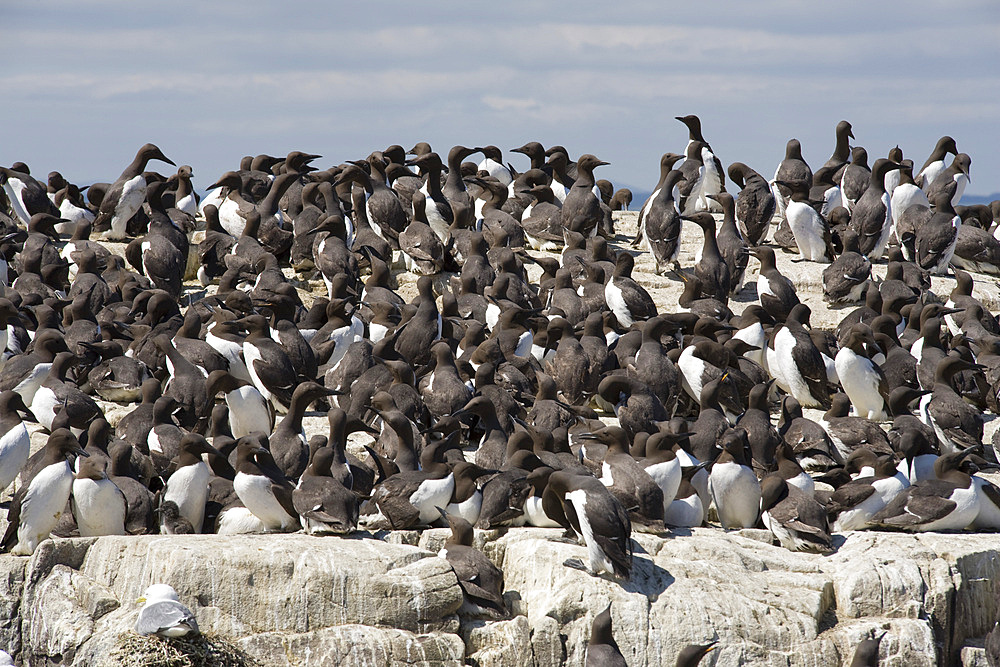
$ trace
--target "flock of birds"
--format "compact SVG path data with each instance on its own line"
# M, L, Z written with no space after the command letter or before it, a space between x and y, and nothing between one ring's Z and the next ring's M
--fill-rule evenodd
M145 144L116 181L79 188L54 171L41 183L22 162L0 170L6 200L0 208L0 490L16 483L1 549L28 556L50 535L306 532L316 534L447 525L452 533L440 555L453 565L473 613L507 616L502 572L472 545L473 527L530 526L563 528L565 540L586 545L586 557L565 563L593 574L628 579L632 568L631 532L705 525L711 511L726 530L765 525L787 549L830 553L833 533L872 527L911 531L990 530L1000 528L1000 490L976 472L997 467L994 449L983 444L984 412L998 410L1000 323L973 295L971 271L1000 273L1000 242L989 232L1000 206L960 206L972 161L944 136L919 172L897 147L871 164L846 121L837 126L834 155L813 173L794 138L770 181L739 161L724 171L694 116L685 116L690 139L684 154L664 154L655 191L641 208L634 246L644 245L660 271L685 282L678 306L656 303L632 274L637 251L615 250L613 209L628 209L632 194L594 176L601 159L531 142L517 149L531 164L519 174L496 147L452 147L445 161L424 142L407 151L398 145L322 171L311 153L248 157L197 197L188 165L168 177L147 169L153 159L176 166L155 145ZM855 305L832 332L809 326L810 311L776 265L774 245L799 254L799 261L824 263L823 296L832 303ZM610 636L610 610L595 619L588 665L624 664ZM756 302L735 315L728 301L742 289L750 255L760 260ZM678 265L682 223L700 226L705 240L693 266ZM328 413L329 435L306 438L302 419L310 407ZM417 276L417 296L408 303L395 290L398 263ZM31 457L25 420L36 421L49 433L46 445ZM112 429L95 397L133 407ZM950 296L932 293L929 276L953 272L958 282ZM299 286L321 278L327 294L304 305ZM361 457L347 451L348 436L359 431L372 436ZM677 665L696 665L712 645L694 650ZM886 279L872 279L872 263L888 261ZM827 409L819 422L803 417L802 407ZM184 288L185 274L216 291ZM205 239L193 247L190 233L203 223ZM128 241L122 257L108 249L110 241Z

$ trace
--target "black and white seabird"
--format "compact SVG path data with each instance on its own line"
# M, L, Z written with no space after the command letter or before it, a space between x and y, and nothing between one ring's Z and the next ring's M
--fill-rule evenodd
M742 235L750 246L759 245L765 236L776 208L775 196L767 182L761 175L743 163L735 162L729 166L728 173L731 180L741 189L736 199L736 216Z
M862 147L856 146L852 149L851 162L843 169L840 181L840 188L842 195L843 206L851 211L855 203L869 186L871 179L871 170L868 165L868 152Z
M144 174L148 161L155 159L176 166L176 164L167 158L154 144L148 143L141 147L133 160L106 192L94 222L94 229L98 231L107 230L104 237L109 240L121 240L127 236L127 224L141 207L147 195L147 182Z
M236 450L237 462L235 467L236 471L233 487L240 500L248 510L258 518L267 532L286 532L296 529L300 525L299 516L294 507L292 496L293 492L292 486L279 471L270 469L258 458L267 454L267 450L261 446L263 439L261 433L239 439Z
M777 473L772 473L761 479L761 517L764 524L785 548L794 551L805 551L827 553L832 550L826 509L814 496L788 483Z
M851 213L850 227L858 234L860 253L871 259L880 259L885 250L892 230L891 199L884 186L886 173L901 166L884 158L878 158L872 166L869 186L857 201Z
M878 455L893 453L885 432L876 422L865 417L850 415L851 404L847 394L837 393L832 398L830 408L819 421L845 460L860 449L865 449Z
M0 494L10 486L26 463L30 452L30 438L27 428L21 419L19 413L28 411L19 394L11 390L0 392Z
M786 205L791 193L786 186L777 185L778 180L785 183L803 183L807 189L811 186L813 178L813 172L803 158L801 144L798 140L793 138L788 141L786 145L785 158L779 163L774 176L775 190L780 196L776 196L779 212L784 215Z
M577 178L567 194L562 207L562 223L565 228L582 234L587 238L597 233L598 228L603 219L603 214L599 197L593 193L595 183L593 171L596 167L609 164L590 154L584 154L579 157L576 164L577 168Z
M663 490L644 467L630 455L628 450L629 442L628 436L622 428L612 425L589 434L579 436L586 440L593 440L607 446L607 452L603 460L601 481L624 506L635 509L630 515L633 521L650 524L662 521L665 502ZM677 478L679 483L680 466L676 465Z
M713 463L709 480L709 492L716 506L720 522L725 529L742 528L751 528L757 523L761 500L761 487L756 476L746 460L745 454L747 447L746 432L739 428L735 428L724 434L719 443L723 450Z
M854 138L851 122L842 119L835 128L835 133L836 141L834 151L822 168L832 168L836 171L842 170L845 167L851 156L851 149L849 140Z
M697 466L689 466L681 469L681 480L673 500L665 509L664 516L664 522L667 526L682 527L697 527L702 526L705 520L706 510L700 494L692 483L692 478L699 473L704 473L704 467L707 463Z
M309 465L303 473L292 494L293 507L298 514L303 528L306 532L313 535L326 534L348 534L356 528L358 519L358 505L357 496L339 480L333 477L332 468L335 458L335 451L333 447L321 447L314 451Z
M967 457L979 448L943 454L934 464L935 478L916 482L898 495L870 519L869 524L915 532L963 530L975 520L979 512L980 501L978 487L973 483L970 475L964 468Z
M942 453L948 453L973 447L982 443L983 433L983 415L979 410L965 400L954 389L951 383L955 375L961 371L978 369L977 365L971 364L953 351L937 363L934 375L933 389L931 393L922 397L919 406L923 421L934 429L937 434Z
M427 525L440 517L439 509L447 506L454 492L455 480L449 465L441 460L444 440L424 447L420 456L421 470L405 470L392 475L380 483L373 492L367 514L362 507L362 522L373 528L381 527L395 529L409 528L418 525ZM407 425L407 429L400 429L402 437L409 439L408 448L412 450L412 432Z
M788 190L791 196L785 207L785 218L795 238L795 242L800 254L798 259L825 263L832 261L833 253L830 231L826 221L809 201L809 189L800 182L784 181L775 181L778 185Z
M680 171L668 168L666 174L662 174L660 181L649 200L640 211L638 231L655 261L657 273L663 273L667 264L676 262L680 247L681 220L674 201L673 190L683 177ZM661 173L666 164L671 165L680 157L668 152L661 160Z
M68 459L71 455L88 456L75 437L68 429L58 428L51 433L46 443L38 470L29 483L20 489L11 502L8 514L8 526L0 545L0 550L9 551L14 555L31 556L39 543L47 538L60 519L69 501L75 475Z
M744 274L748 263L749 255L749 247L737 225L735 214L735 202L731 194L724 192L708 196L721 206L723 214L723 220L717 234L717 243L719 251L729 268L730 280L729 290L732 295L742 287Z
M871 330L866 324L856 324L850 331L844 345L837 354L835 361L837 370L837 374L844 391L850 399L856 415L873 421L883 421L887 420L886 405L889 398L889 388L882 370L870 359L866 350L866 345L877 345Z
M715 221L713 215L705 210L689 215L682 216L682 220L693 222L701 228L703 233L703 243L701 249L696 258L694 269L694 275L701 282L703 295L715 299L723 304L727 303L731 289L732 279L729 266L721 254L717 242Z
M311 380L297 385L292 393L287 413L278 424L272 433L256 432L268 440L267 450L281 472L290 479L298 478L308 465L309 453L308 444L303 428L303 417L309 405L318 398L333 395L337 392Z
M626 511L603 484L597 478L559 471L550 475L543 498L543 506L547 515L566 529L574 532L584 540L588 555L587 565L578 559L569 559L565 564L588 572L595 576L604 573L625 579L630 578L632 565L631 524Z
M946 170L945 158L949 153L956 156L958 155L957 146L955 140L951 137L946 135L940 138L929 156L915 178L915 183L922 188L926 192L939 174Z
M275 420L273 404L267 401L255 386L244 380L237 378L224 369L211 372L206 379L206 394L211 401L221 390L229 410L229 423L231 435L238 439L255 431L269 436L273 429Z
M451 533L438 555L449 563L454 571L464 595L465 601L459 613L468 613L495 619L505 618L509 613L503 597L504 580L503 573L486 555L472 546L474 533L472 524L460 516L444 513L442 509L443 518L448 522Z
M827 402L829 395L829 385L826 366L820 352L802 323L808 320L809 312L808 307L803 304L797 304L792 308L783 325L774 327L767 345L766 358L768 371L780 388L789 393L804 407L817 407Z
M107 461L90 457L79 462L77 473L72 485L72 509L81 537L92 537L108 535L126 535L125 522L127 510L126 498L122 492L108 476L106 469Z
M218 453L203 436L193 433L184 435L179 445L180 453L174 458L175 470L168 478L160 502L171 501L177 505L180 515L189 521L196 532L201 532L208 493L208 484L211 473L209 467L201 458L201 454Z
M614 271L612 275L605 285L605 299L608 306L622 326L629 327L635 322L645 320L657 315L656 307L649 293L630 276L634 265L634 258L627 252L620 252L617 258Z
M900 170L888 173L899 173L899 183L891 193L890 202L891 214L896 238L901 241L901 236L898 227L901 216L910 207L916 205L922 205L929 208L930 204L924 191L915 184L912 171L913 167L912 161L906 159L900 163Z
M794 306L799 303L794 284L777 270L774 250L765 246L750 247L750 253L760 261L760 270L757 283L758 297L762 307L778 321L783 321Z
M872 477L860 477L841 486L832 494L829 505L830 518L835 517L831 527L835 533L866 528L870 519L910 485L905 476L897 470L892 456L882 456L877 459Z
M931 190L929 197L934 207L934 213L915 230L913 246L914 250L914 261L923 269L934 275L945 275L954 256L962 221L950 201L947 193Z
M823 298L830 303L855 303L861 300L864 289L871 281L871 261L861 253L857 235L852 229L846 229L842 237L843 252L827 267L823 271Z
M252 314L238 321L248 332L242 344L243 358L253 384L264 397L271 402L279 413L287 412L294 389L298 382L295 370L287 354L279 343L270 336L270 329L263 315Z

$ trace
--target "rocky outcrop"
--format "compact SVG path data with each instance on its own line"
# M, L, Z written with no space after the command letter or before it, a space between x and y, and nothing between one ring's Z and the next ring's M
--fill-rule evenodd
M583 556L583 547L556 541L561 531L525 528L477 533L477 543L505 573L505 595L515 616L499 623L457 616L462 595L448 563L434 555L448 534L443 529L346 538L281 535L264 536L116 537L45 541L32 558L0 557L0 640L26 665L103 665L120 634L132 628L140 606L134 602L150 582L169 582L196 614L203 629L226 637L266 665L376 665L583 666L592 617L611 601L615 637L631 667L669 664L684 644L720 640L706 665L848 665L854 646L873 632L887 632L882 642L883 666L982 664L981 640L998 614L1000 557L996 535L913 535L861 532L849 534L832 556L797 554L773 545L763 531L724 532L713 528L677 532L664 537L636 533L633 577L627 583L591 576L563 565L564 559Z

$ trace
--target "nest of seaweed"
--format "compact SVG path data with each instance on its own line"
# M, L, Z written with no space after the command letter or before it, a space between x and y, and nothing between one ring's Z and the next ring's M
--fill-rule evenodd
M119 636L106 664L110 667L259 667L260 663L248 655L235 645L221 637L208 635L171 639L162 638L154 635L144 637L134 632L125 632Z

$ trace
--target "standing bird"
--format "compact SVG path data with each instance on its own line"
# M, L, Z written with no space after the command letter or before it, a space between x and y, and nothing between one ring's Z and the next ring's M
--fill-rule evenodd
M766 351L766 360L768 370L780 388L793 396L803 407L818 407L828 402L830 389L826 366L822 354L803 324L808 321L809 309L803 304L797 304L786 318L784 324L774 327Z
M106 471L107 461L89 458L78 463L78 471L72 485L72 509L81 537L89 537L109 535L126 535L125 522L127 507L125 496L115 483L110 480Z
M929 156L915 178L915 183L926 192L939 174L946 169L945 159L948 154L958 155L957 146L955 140L951 137L946 135L940 138Z
M0 493L4 492L13 482L27 461L30 453L30 438L27 428L17 412L29 412L19 394L11 390L0 392Z
M761 499L761 488L753 469L747 464L745 453L747 447L746 432L739 428L735 428L724 434L720 441L723 451L716 459L709 477L709 492L717 508L720 522L725 529L742 528L751 528L757 522Z
M713 152L702 131L700 118L694 114L675 118L686 126L689 131L689 147L696 142L701 142L700 153L703 168L698 196L698 210L718 210L711 206L710 197L725 191L725 173L721 162Z
M623 327L630 327L634 322L646 320L657 315L656 307L649 293L630 276L634 265L634 257L627 252L620 252L616 260L615 268L611 277L605 285L605 299L609 308Z
M708 197L718 202L722 208L723 220L717 235L717 246L729 269L729 294L734 294L742 287L744 274L748 263L749 253L749 248L747 243L736 223L735 210L735 201L729 193L722 192Z
M362 186L367 194L367 198L364 203L365 215L375 233L394 248L398 248L398 237L408 223L406 213L397 195L384 181L370 175L359 166L352 164L345 167L334 183L335 187L352 182Z
M724 304L728 302L731 284L731 276L728 265L721 255L717 242L715 221L713 215L705 210L689 215L682 216L683 220L693 222L702 228L703 236L703 244L694 268L695 277L701 282L703 295L709 298L713 298Z
M804 551L826 553L832 550L831 539L826 511L822 504L817 501L813 495L787 483L778 473L770 473L761 482L761 514L763 523L786 549L793 551Z
M258 443L263 441L263 437L259 434L241 439L237 446L236 474L232 485L240 500L251 513L258 518L267 531L285 532L298 528L300 521L292 500L292 487L276 467L273 470L266 466L267 458L259 458L269 453Z
M737 197L735 213L742 235L750 246L759 245L766 235L771 220L776 208L775 196L767 182L761 175L743 163L735 162L729 166L728 173L731 180L741 189Z
M68 459L71 455L89 456L81 447L75 436L66 428L57 428L48 438L38 470L29 483L18 492L10 503L7 529L0 544L0 551L9 551L14 555L31 556L39 543L47 538L58 522L70 498L74 478L74 474Z
M564 564L570 567L583 570L595 576L603 572L626 580L630 578L632 566L631 523L626 511L602 483L595 478L561 471L550 474L548 485L543 493L543 508L546 514L564 528L574 532L584 540L588 555L587 565L578 559L569 559Z
M252 382L262 396L271 402L275 410L285 414L290 406L292 394L298 382L294 367L283 347L270 336L268 323L262 315L252 314L238 321L248 333L242 344L243 357Z
M846 229L842 237L843 251L823 272L823 299L831 303L855 303L861 300L865 287L871 283L871 261L859 252L858 235L852 229Z
M144 175L148 161L156 159L176 167L176 164L167 158L156 145L148 143L140 148L133 160L106 192L93 224L95 231L106 231L104 238L108 240L121 240L127 236L127 224L140 208L146 197L147 182Z
M856 324L850 331L844 345L838 352L835 359L837 374L844 391L850 399L857 416L874 421L887 421L886 407L889 397L889 388L881 368L870 359L866 350L866 345L877 345L874 336L869 326L865 324Z
M851 123L845 120L841 120L838 124L835 130L836 142L834 151L822 168L831 168L836 172L844 168L851 156L851 148L848 140L854 138Z
M930 218L916 228L914 239L914 260L920 268L934 275L946 275L954 254L963 220L955 210L947 192L932 189L930 193L931 201L934 205L934 211Z
M785 217L792 232L800 254L799 261L831 262L833 255L831 237L827 222L813 206L809 200L809 188L798 182L775 181L778 185L790 191L790 198L785 207Z
M148 587L137 602L143 604L135 624L135 631L140 635L155 635L166 638L175 638L200 634L195 615L179 601L178 593L168 584L153 584Z
M892 229L891 200L884 187L885 176L889 171L900 168L901 166L882 157L875 161L871 171L869 187L860 197L854 206L849 225L858 234L860 253L872 260L879 259L884 252Z
M868 153L863 147L857 146L852 149L852 160L844 169L840 182L840 187L843 204L848 211L852 210L854 205L870 184L871 170L868 165Z
M787 186L777 185L778 181L786 183L802 183L807 189L812 185L813 177L813 172L803 158L799 141L793 138L787 142L786 147L785 157L779 164L776 170L773 181L776 187L776 197L779 211L784 215L786 206L791 193Z
M760 269L757 284L758 297L761 305L773 318L779 321L786 319L792 308L799 303L793 282L778 271L774 252L771 248L764 246L750 247L750 254L758 258L760 262Z
M600 198L593 192L595 183L593 171L596 167L609 164L590 154L584 154L577 159L577 178L567 194L562 207L562 224L568 230L580 233L587 237L594 236L603 218Z
M219 392L223 392L229 415L229 425L231 434L236 440L255 431L269 436L274 429L275 418L273 405L267 400L253 384L234 376L224 369L211 372L205 381L207 398L212 402Z
M196 532L201 532L205 513L205 507L208 496L208 485L211 474L208 466L202 459L202 454L221 454L208 443L203 436L193 433L183 435L179 447L180 453L173 459L174 471L167 480L161 499L161 504L170 501L176 504L180 515L189 522ZM166 518L161 515L161 529Z
M681 221L673 196L673 190L684 177L680 171L669 169L666 174L661 175L661 180L653 194L640 212L637 242L641 236L655 261L657 273L662 274L667 263L676 262L680 246ZM669 153L664 155L664 159L670 158L667 162L678 156Z

